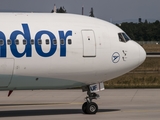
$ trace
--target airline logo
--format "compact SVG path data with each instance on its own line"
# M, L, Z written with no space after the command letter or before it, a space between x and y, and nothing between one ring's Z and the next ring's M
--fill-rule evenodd
M112 62L114 63L118 63L120 59L120 54L117 52L115 52L112 56Z
M30 29L28 25L29 24L22 24L22 31L18 30L14 30L10 35L10 38L9 38L12 42L12 44L10 46L11 53L12 53L14 57L20 58L25 56L28 57L32 57L32 44L31 46L30 42L32 38L31 39ZM42 50L42 45L38 44L38 40L40 40L42 36L43 35L47 35L49 37L50 41L50 43L54 43L51 41L56 40L58 40L55 35L51 31L45 30L44 30L37 31L34 38L35 42L35 48L38 55L42 57L49 57L55 54L55 53L57 49L57 44L50 44L50 49L47 53ZM61 31L57 31L59 35L60 40L64 40L64 44L60 44L60 57L66 57L66 43L67 37L72 36L72 32L73 31L69 30L66 32L59 30ZM0 46L0 58L7 57L7 48L6 37L4 33L0 30L0 40L3 40L4 42L4 44ZM18 52L17 46L15 42L16 39L18 35L22 35L27 42L27 43L23 52Z

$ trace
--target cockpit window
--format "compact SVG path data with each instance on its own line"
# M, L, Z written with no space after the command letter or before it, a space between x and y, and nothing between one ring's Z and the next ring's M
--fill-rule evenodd
M130 40L131 40L127 34L126 33L122 33L124 38L126 41L126 42Z
M118 33L120 43L121 42L126 42L122 35L122 33Z
M130 40L130 39L126 33L118 33L120 43L121 42L125 42L125 43Z

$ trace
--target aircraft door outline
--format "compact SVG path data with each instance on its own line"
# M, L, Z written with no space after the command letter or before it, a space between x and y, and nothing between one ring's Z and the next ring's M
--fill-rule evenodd
M95 35L93 30L83 30L81 31L82 33L82 37L83 41L82 39L83 43L83 57L96 57L96 42Z
M9 59L3 58L5 59L1 58L0 61L0 88L4 88L9 86L8 85L10 84L13 74L14 66L14 59Z

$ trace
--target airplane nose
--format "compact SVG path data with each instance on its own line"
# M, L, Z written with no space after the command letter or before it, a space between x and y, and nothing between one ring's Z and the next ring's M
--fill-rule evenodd
M145 61L146 57L146 53L144 49L139 45L139 64L141 64Z

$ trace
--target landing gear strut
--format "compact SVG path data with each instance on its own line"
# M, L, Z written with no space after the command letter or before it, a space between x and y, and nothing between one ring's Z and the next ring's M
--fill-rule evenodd
M86 102L82 105L82 110L84 114L96 114L98 110L98 105L95 103L91 101L94 99L96 99L100 97L98 94L95 94L100 91L105 90L104 85L104 83L102 82L100 83L94 84L82 87L82 91L84 92L87 91L87 95L89 95L85 98Z
M82 110L84 114L96 114L98 110L98 105L95 103L91 101L94 99L100 98L99 97L99 95L95 93L91 93L89 90L87 93L88 96L84 99L86 99L86 101L82 106Z

